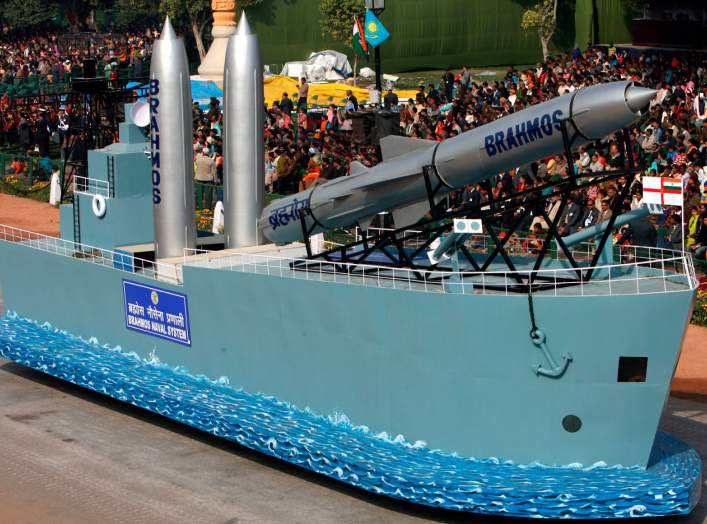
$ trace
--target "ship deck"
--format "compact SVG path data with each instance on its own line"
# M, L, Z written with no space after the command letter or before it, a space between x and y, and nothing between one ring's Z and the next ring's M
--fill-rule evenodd
M525 276L534 273L537 286L534 295L555 296L610 296L665 293L687 291L695 288L694 269L686 257L650 258L644 261L640 257L626 258L623 263L596 267L591 279L569 267L566 261L552 260L539 271L533 271L531 260L516 259L516 272L509 271L503 263L492 263L486 272L476 272L470 266L462 267L457 273L451 270L448 263L440 265L439 270L431 271L373 265L359 266L353 264L307 260L304 246L300 244L282 247L267 246L203 253L177 260L167 261L188 266L336 284L422 292L473 295L511 295L517 276Z
M617 252L615 263L595 266L591 276L569 266L569 262L557 256L548 259L538 271L533 270L534 257L522 252L513 255L515 272L500 262L495 262L484 272L474 271L471 267L461 265L459 271L452 271L448 260L434 270L401 268L384 265L348 263L306 259L306 248L301 242L283 246L271 245L214 251L190 250L181 257L156 261L142 258L127 246L113 251L0 225L0 240L102 266L179 286L183 284L185 267L195 267L325 283L431 293L474 295L509 295L518 290L518 279L533 274L533 295L565 297L574 296L604 296L652 294L691 291L697 288L694 266L689 255L656 248L627 247ZM587 269L594 245L588 245L575 252L575 259ZM139 246L141 251L149 250L149 246Z

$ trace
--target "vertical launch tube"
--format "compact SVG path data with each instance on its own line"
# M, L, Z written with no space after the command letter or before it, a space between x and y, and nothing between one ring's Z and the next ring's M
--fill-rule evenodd
M224 226L226 248L249 247L263 243L262 232L257 224L264 204L264 114L263 72L258 38L251 30L244 12L236 33L229 38L226 56L224 75Z
M183 40L177 36L167 16L159 41L154 42L150 73L150 121L152 165L153 201L156 255L157 259L183 256L185 248L194 249L196 245L195 207L192 138L191 88L188 62Z

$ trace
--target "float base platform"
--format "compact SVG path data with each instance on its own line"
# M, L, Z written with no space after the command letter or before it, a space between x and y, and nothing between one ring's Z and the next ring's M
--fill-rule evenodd
M0 317L0 357L170 418L247 447L374 493L419 504L470 513L540 518L610 519L688 514L700 498L702 466L697 452L667 434L657 433L649 468L608 467L604 464L551 467L538 464L521 465L493 458L476 459L444 454L427 448L423 443L407 443L404 438L372 433L367 427L353 427L343 415L324 417L289 405L272 397L249 393L230 387L226 379L214 381L160 364L156 359L145 361L122 349L100 345L11 314Z

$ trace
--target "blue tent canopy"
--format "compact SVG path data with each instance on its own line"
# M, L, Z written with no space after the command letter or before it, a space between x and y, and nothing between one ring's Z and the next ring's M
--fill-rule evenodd
M201 80L191 80L192 97L194 101L198 102L200 107L204 109L208 108L211 97L216 97L223 103L223 90L218 87L214 82Z
M201 109L207 109L209 105L211 97L217 97L223 104L223 90L216 85L213 81L197 80L191 80L192 99L198 102ZM140 83L132 82L127 84L128 89L137 87L143 85Z

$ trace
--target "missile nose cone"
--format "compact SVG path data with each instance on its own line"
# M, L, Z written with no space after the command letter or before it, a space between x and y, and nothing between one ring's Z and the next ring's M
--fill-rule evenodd
M177 39L177 35L174 29L168 16L167 16L164 23L162 31L160 35L160 40L166 40Z
M242 15L238 24L237 33L238 36L244 36L253 34L244 11Z
M647 110L650 102L655 96L657 92L656 90L631 85L627 88L625 96L627 105L632 112L637 113L642 113Z

